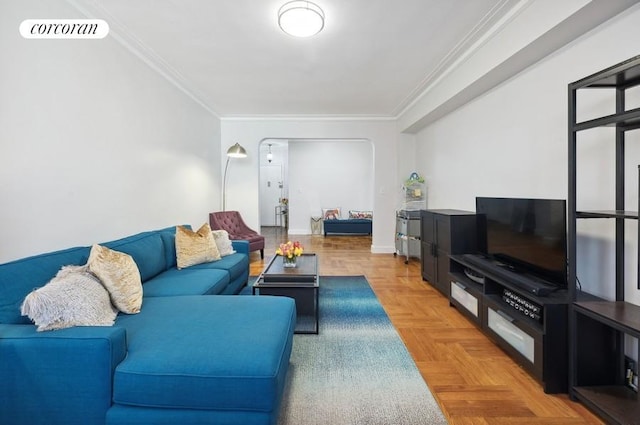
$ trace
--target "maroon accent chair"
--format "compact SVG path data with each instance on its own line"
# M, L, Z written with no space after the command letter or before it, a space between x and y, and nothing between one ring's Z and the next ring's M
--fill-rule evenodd
M249 242L249 251L252 252L260 249L261 258L264 259L264 255L265 237L259 234L254 230L250 228L246 225L238 211L224 211L220 212L213 212L209 214L209 219L211 230L225 230L228 232L230 240L245 240Z

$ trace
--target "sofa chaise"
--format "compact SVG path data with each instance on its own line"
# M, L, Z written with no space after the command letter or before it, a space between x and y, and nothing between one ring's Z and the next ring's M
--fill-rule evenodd
M235 296L248 281L248 242L233 241L236 252L217 261L180 269L176 268L175 227L138 234L100 245L131 255L139 270L144 294L140 312L136 314L119 313L113 326L80 326L51 331L38 332L35 325L20 313L20 306L26 296L35 288L44 286L62 266L86 264L92 247L77 247L35 256L0 265L0 423L5 425L22 424L37 425L230 424L254 425L276 423L288 368L295 325L295 304L291 298Z

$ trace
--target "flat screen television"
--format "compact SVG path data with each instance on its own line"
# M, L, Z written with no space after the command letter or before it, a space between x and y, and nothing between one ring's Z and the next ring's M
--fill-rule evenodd
M557 199L533 199L476 197L476 211L478 219L478 232L479 248L482 254L505 264L517 272L529 273L559 287L567 287L567 258L566 201Z

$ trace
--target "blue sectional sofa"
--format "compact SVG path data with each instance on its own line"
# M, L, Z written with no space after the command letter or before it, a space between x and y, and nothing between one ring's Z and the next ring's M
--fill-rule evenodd
M41 332L19 311L22 300L35 288L44 286L64 265L84 265L87 261L91 247L78 247L35 256L0 265L0 424L56 425L231 424L253 425L276 423L288 368L295 325L295 304L291 298L235 296L248 281L248 244L243 241L232 242L237 253L216 261L178 270L176 266L175 231L171 228L138 234L101 245L131 255L139 269L143 284L144 297L140 313L129 315L120 313L113 326L86 326Z

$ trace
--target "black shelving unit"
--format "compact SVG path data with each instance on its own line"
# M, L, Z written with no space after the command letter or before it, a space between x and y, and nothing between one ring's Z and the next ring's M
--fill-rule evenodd
M638 220L638 211L625 211L625 132L640 128L640 108L625 110L625 96L628 89L640 85L640 55L628 60L572 83L568 87L568 111L569 115L568 136L569 159L568 194L568 267L569 295L573 302L570 309L569 380L570 396L582 402L609 423L620 424L640 424L640 406L637 393L625 384L625 335L640 338L640 307L625 301L625 282L624 275L625 253L625 220ZM613 210L577 211L577 160L578 132L602 126L615 127L615 206ZM577 291L577 223L578 219L615 219L615 301L593 300L594 296ZM577 92L586 89L604 89L615 91L615 114L577 123Z

